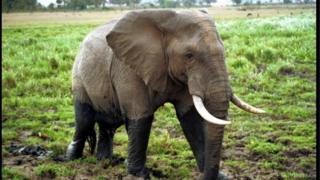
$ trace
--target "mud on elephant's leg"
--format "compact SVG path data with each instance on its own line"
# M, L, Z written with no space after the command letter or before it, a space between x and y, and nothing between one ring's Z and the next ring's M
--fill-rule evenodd
M146 154L150 132L152 122L153 118L153 115L148 117L136 120L126 120L126 127L129 139L128 154L128 173L135 176L142 177L148 177L149 175L146 168L145 167L146 158Z
M203 120L199 115L193 106L189 111L183 114L179 113L179 111L176 107L177 115L179 120L184 134L186 138L190 145L194 155L196 157L196 161L200 172L203 172L204 168L204 125Z
M91 152L95 151L94 150L95 143L96 139L96 135L94 130L94 126L95 122L94 120L95 112L91 106L92 105L90 105L86 103L81 103L77 101L75 101L74 108L75 108L76 122L76 129L73 140L69 145L66 154L66 159L70 160L75 159L82 157L82 155L86 139L89 139L89 141L91 148Z

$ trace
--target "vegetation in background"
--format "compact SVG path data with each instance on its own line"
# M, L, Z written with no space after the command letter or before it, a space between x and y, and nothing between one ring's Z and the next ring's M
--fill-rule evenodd
M85 10L89 9L94 10L105 9L103 10L122 9L126 8L127 9L156 8L175 8L179 7L183 8L196 7L211 7L211 3L217 2L217 0L158 0L143 2L140 0L56 0L55 3L51 3L46 7L44 6L36 0L2 0L2 12L13 12L26 11L30 12L39 11L54 11L52 10L63 11L70 10L74 11ZM285 0L281 2L276 3L271 1L273 0L267 1L233 0L231 1L237 6L241 5L248 6L252 6L256 8L254 5L269 4L295 4L299 5L304 4L309 4L313 3L315 7L315 0L307 0L299 1Z
M230 111L231 125L226 126L223 147L221 170L233 178L268 179L315 179L316 170L315 163L316 132L315 119L315 86L316 69L315 17L313 14L287 16L259 19L226 20L215 22L226 49L225 53L230 79L234 92L245 100L268 111L267 115L255 115L244 112L232 105ZM74 134L74 115L71 91L71 68L81 42L87 33L94 29L98 24L67 25L65 24L48 26L44 25L4 27L2 37L2 139L3 177L9 179L56 178L54 177L95 179L110 177L114 178L126 175L125 163L115 165L108 161L96 161L95 157L89 154L87 146L83 159L67 162L60 162L53 159L58 155L63 155ZM172 105L168 104L157 110L149 141L147 166L170 179L195 178L197 170L196 163L188 144L183 134ZM39 144L53 152L48 159L32 161L24 161L19 165L15 161L22 156L13 156L8 149L12 143L23 145L35 145ZM114 150L116 155L125 158L128 139L124 127L120 127L115 135Z

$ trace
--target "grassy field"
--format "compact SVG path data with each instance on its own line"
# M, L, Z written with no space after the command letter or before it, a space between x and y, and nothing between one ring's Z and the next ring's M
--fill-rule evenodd
M91 23L100 24L105 22L110 19L121 15L127 12L129 10L114 10L112 11L105 11L101 12L97 11L85 12L49 12L19 13L15 13L3 14L2 23L6 26L37 25L41 24L52 25L57 25L62 23L75 24L86 24ZM262 8L258 8L254 6L234 7L214 7L208 8L208 13L216 19L239 19L248 17L253 18L258 18L286 15L294 15L306 13L313 13L315 16L315 9L314 5L302 6L298 6L292 5L284 7L281 6L273 8L269 7Z
M315 91L316 87L316 33L315 16L312 9L303 9L294 14L279 14L279 16L265 16L244 18L228 17L218 16L216 23L226 49L227 64L233 90L245 100L268 111L268 115L260 116L246 113L231 105L230 116L232 124L226 127L221 165L221 170L233 179L315 179L316 171ZM71 68L80 44L85 35L98 25L122 12L116 12L107 16L103 13L90 21L85 12L81 15L86 20L73 21L73 19L32 21L32 18L40 18L41 14L16 20L9 19L20 15L16 14L5 15L2 20L4 24L2 31L2 154L3 161L2 176L6 179L37 179L58 177L62 179L114 179L127 175L124 163L111 163L107 161L98 162L89 152L86 146L84 159L67 162L57 161L56 157L64 154L74 132L74 114L71 93ZM185 139L171 103L157 110L149 143L147 166L153 170L153 178L174 179L194 179L197 175L197 167L191 151ZM41 145L52 152L48 158L39 160L29 155L13 155L9 149L13 145ZM126 158L126 151L128 139L123 126L116 132L114 150L118 157ZM217 12L210 9L208 14L213 15ZM42 18L49 16L48 13L44 13ZM65 13L66 16L74 17L74 15ZM58 19L56 15L52 19Z

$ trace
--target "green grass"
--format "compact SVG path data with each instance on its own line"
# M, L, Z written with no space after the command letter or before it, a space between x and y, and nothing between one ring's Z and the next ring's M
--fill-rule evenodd
M47 176L49 174L53 177L71 176L75 174L75 170L72 168L68 166L63 166L59 164L44 164L36 167L35 172L36 170L36 175L43 177L43 176Z
M225 20L216 22L218 30L223 40L226 51L227 64L233 91L243 99L268 111L267 115L255 115L244 112L232 105L230 111L230 117L232 124L226 127L224 142L222 171L227 171L231 177L252 177L256 179L262 179L267 174L276 174L273 178L280 177L286 179L315 177L315 147L316 143L315 118L315 92L316 88L315 79L316 75L315 18L313 14L254 19ZM80 25L50 25L4 27L2 37L2 111L3 127L2 131L3 149L9 146L11 142L18 142L22 144L40 144L53 151L53 156L63 154L72 138L74 130L74 114L72 105L71 86L71 68L80 44L85 35L97 26L96 24ZM149 142L147 166L160 171L167 175L169 179L184 178L191 178L193 172L197 171L196 162L182 131L171 103L157 110ZM106 162L97 162L93 156L89 155L86 147L84 159L59 164L49 159L41 161L29 168L34 169L34 173L26 172L18 168L7 166L2 168L3 178L8 179L22 179L26 177L72 177L80 175L103 179L110 174L115 176L127 174L123 164L112 167ZM124 157L128 156L126 151L128 139L124 127L120 127L115 136L114 153ZM5 150L2 155L5 161L10 159L10 154ZM48 139L42 139L35 135L39 133L47 135ZM88 175L87 168L92 172Z
M14 168L6 167L2 167L2 178L5 179L21 180L24 180L28 179L22 172Z

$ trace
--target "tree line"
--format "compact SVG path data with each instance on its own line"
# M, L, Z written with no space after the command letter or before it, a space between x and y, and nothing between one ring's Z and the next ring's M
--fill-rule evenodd
M88 6L92 6L96 8L100 7L100 5L104 5L106 1L107 0L56 0L56 6L54 3L50 3L48 7L46 7L41 4L36 0L2 0L2 12L21 11L34 11L38 10L59 9L69 9L76 10L87 9Z
M273 2L273 0L264 1L260 0L254 0L256 1L250 0L233 0L231 1L237 5L243 4L244 5L257 4L259 5L263 3L263 2L267 4L269 3L273 3ZM305 3L303 4L313 3L316 1L314 0L282 0L282 2L280 1L281 2L279 3L288 4L294 3L299 4ZM274 1L275 2L279 2L279 1Z
M122 7L127 7L132 8L141 7L154 8L158 7L165 8L183 7L202 6L208 6L212 3L217 1L215 0L159 0L155 3L146 3L142 5L140 4L141 0L56 0L55 3L50 3L48 7L46 7L41 4L36 0L2 0L2 12L23 11L28 11L33 12L31 11L51 10L55 9L60 10L64 9L65 10L74 10L97 9L102 9L107 8L107 4L109 5L111 4L121 8Z
M38 11L55 10L53 9L60 10L74 10L97 9L103 9L110 8L110 6L107 7L107 3L109 6L111 4L116 6L115 8L119 7L122 8L126 7L127 8L155 8L159 7L164 8L187 7L200 6L210 6L210 4L215 2L218 0L159 0L155 3L150 3L140 4L141 0L55 0L55 4L51 3L48 7L45 7L36 0L2 0L2 12L23 11ZM242 4L246 5L247 4L252 4L253 2L252 0L232 0L234 4L238 5ZM283 0L283 3L291 3L294 1L296 2L307 3L311 2L312 0ZM259 0L254 2L261 4ZM273 0L269 0L270 4Z

